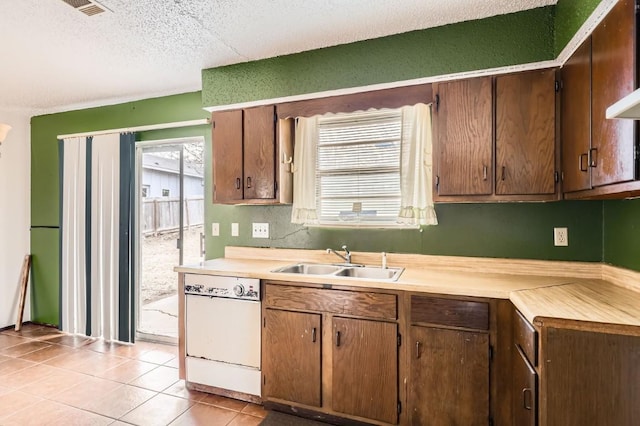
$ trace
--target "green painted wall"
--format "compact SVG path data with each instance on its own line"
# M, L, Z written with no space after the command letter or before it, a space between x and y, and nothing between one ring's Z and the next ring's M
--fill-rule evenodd
M550 203L453 204L436 204L439 225L417 230L383 230L307 228L290 223L291 206L239 206L211 205L207 212L207 223L220 222L220 237L207 237L207 258L222 257L225 245L263 247L324 249L328 247L338 248L345 244L355 251L378 251L427 254L561 260L602 261L602 201L563 201ZM570 247L553 247L553 227L569 227ZM251 239L251 222L270 222L270 239ZM239 223L240 237L230 237L231 222Z
M553 6L516 13L358 42L257 61L204 70L202 74L203 88L203 106L216 106L352 87L405 80L445 74L554 59L553 35L554 31Z
M31 226L59 226L59 176L57 135L101 130L207 118L209 114L201 109L201 92L190 93L96 108L33 117L31 121ZM32 321L58 325L59 311L59 253L58 230L36 228L31 231L31 243L34 265L32 281ZM206 156L210 157L210 125L188 128L145 132L138 135L138 140L150 140L192 136L204 136L208 142ZM210 193L211 175L208 163L206 173L206 192Z
M601 0L559 0L554 10L555 14L554 20L555 26L554 51L556 56L560 53L590 15L601 2Z
M635 270L640 271L640 199L633 200L613 200L604 202L603 215L603 232L604 236L603 241L603 258L604 262L623 267Z

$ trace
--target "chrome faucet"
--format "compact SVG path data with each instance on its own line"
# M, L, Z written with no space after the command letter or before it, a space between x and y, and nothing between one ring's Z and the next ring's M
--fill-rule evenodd
M348 249L346 245L343 245L342 248L345 252L345 254L343 255L337 252L331 248L327 248L326 251L327 254L332 253L336 255L345 261L345 263L350 264L351 264L351 253Z

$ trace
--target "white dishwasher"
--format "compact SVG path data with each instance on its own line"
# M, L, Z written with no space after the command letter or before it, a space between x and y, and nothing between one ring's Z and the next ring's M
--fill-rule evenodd
M185 274L185 308L186 380L189 382L260 397L261 393L260 379L261 321L260 290L260 281L256 279L193 274Z

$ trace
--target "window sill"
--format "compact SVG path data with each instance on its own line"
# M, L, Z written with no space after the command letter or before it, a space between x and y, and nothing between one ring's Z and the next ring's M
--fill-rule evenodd
M327 223L310 223L304 224L305 227L312 228L326 228L349 229L391 229L398 230L419 229L422 227L419 225L395 224L383 223L343 223L329 222Z

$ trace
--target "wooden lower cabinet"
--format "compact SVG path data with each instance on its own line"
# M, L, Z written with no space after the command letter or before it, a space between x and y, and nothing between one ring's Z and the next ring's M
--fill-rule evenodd
M334 317L333 322L332 363L332 393L333 409L338 412L394 424L398 421L398 326L394 323Z
M321 318L319 314L293 312L279 310L265 309L263 341L263 382L265 396L317 407L321 407Z
M573 426L596 425L627 426L638 425L640 420L640 335L636 327L543 318L535 320L540 329L540 382L539 421L541 426Z
M484 333L417 326L411 326L411 351L409 400L410 414L410 424L415 425L432 425L455 426L488 425L489 418L489 335Z
M394 425L399 423L400 388L399 383L399 331L397 294L369 291L355 291L348 289L330 289L268 282L264 285L263 310L262 373L263 377L262 398L266 406L339 424L361 424Z
M513 425L520 426L535 426L537 423L537 375L535 369L531 366L524 353L519 347L513 347L512 382L512 407Z

